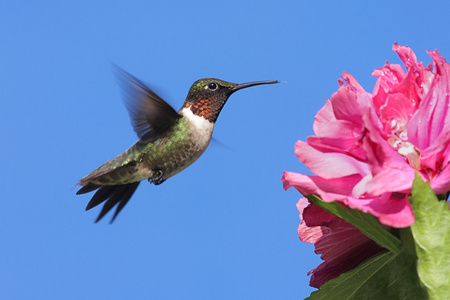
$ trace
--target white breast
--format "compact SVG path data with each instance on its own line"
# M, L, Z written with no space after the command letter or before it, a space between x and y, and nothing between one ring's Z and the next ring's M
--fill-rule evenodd
M214 123L211 122L200 116L194 115L190 108L185 107L180 110L180 114L188 120L196 128L195 133L198 147L204 151L208 146L211 139L214 127Z

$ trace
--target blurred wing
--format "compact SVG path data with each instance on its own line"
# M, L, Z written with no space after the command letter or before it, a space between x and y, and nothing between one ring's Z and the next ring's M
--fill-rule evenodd
M148 87L135 77L123 70L117 67L121 76L122 82L124 83L125 99L125 104L130 116L131 122L134 130L142 142L151 142L157 139L162 132L176 123L176 122L181 116L166 102L162 99Z

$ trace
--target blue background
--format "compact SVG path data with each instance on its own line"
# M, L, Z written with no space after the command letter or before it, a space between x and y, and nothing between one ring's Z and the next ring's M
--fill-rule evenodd
M344 70L349 72L371 93L375 80L370 73L387 61L401 63L391 48L394 42L411 47L426 65L432 61L424 51L438 49L443 56L450 57L450 27L447 17L450 7L447 1L380 1L374 2L348 1L241 1L80 1L71 3L60 1L3 1L0 5L0 185L1 189L0 230L0 299L302 299L312 291L306 273L321 262L311 245L299 242L297 234L298 214L295 204L300 196L295 190L284 191L280 180L283 170L307 172L294 155L294 143L312 134L314 115L338 87L337 80ZM143 182L131 200L113 224L109 225L110 213L101 223L93 224L101 208L83 212L91 195L76 196L74 187L79 179L107 160L124 151L137 140L121 100L121 93L110 62L117 64L153 87L177 109L181 106L191 84L201 77L215 77L235 82L275 79L286 81L276 85L255 87L240 91L232 96L219 117L214 134L216 140L195 164L158 187Z

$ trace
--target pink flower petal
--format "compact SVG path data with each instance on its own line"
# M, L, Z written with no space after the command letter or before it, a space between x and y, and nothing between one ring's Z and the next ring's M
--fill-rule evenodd
M299 227L299 236L302 241L311 243L315 243L316 253L320 254L324 262L307 274L312 274L310 285L319 288L324 283L329 280L337 277L343 273L352 269L368 258L383 250L371 240L350 224L339 218L327 213L315 205L310 204L306 207L307 200L302 198L297 205L303 220Z
M406 46L401 46L397 44L399 43L394 43L392 49L398 54L400 58L408 69L414 68L416 66L417 60L415 53L408 47Z
M366 94L366 92L363 88L350 73L346 72L343 72L342 78L346 81L349 86L356 92L364 94Z
M361 176L357 175L352 175L347 177L332 179L326 179L316 176L311 176L285 171L282 178L283 185L286 190L294 186L303 196L312 195L316 195L326 202L338 201L339 200L344 201L349 194L351 194L354 185L355 185L361 180Z
M316 243L316 253L320 254L323 253L322 258L326 261L308 273L312 275L310 282L310 286L318 288L324 283L354 268L383 249L374 242L366 237L350 224L346 222L326 235ZM335 257L328 260L325 257L329 254L334 254Z
M407 194L397 193L385 193L379 196L367 198L366 199L360 198L347 197L344 203L351 208L360 210L366 213L369 213L378 218L381 223L396 228L402 228L407 227L414 223L415 218L407 196Z
M416 110L415 105L414 107L415 102L410 102L408 98L404 94L400 93L389 94L386 98L386 103L379 108L381 121L384 125L385 132L392 132L402 125L407 123L411 118Z
M307 143L315 149L321 152L326 153L334 152L339 153L349 154L357 160L363 161L365 158L365 154L364 150L361 146L358 141L361 138L355 138L350 135L345 136L347 137L339 138L318 137L312 136L307 138Z
M396 64L390 65L386 63L384 67L375 70L371 75L378 78L373 93L373 102L376 109L378 109L385 104L385 101L389 93L394 87L399 85L406 75L401 66Z
M421 149L425 149L438 139L441 134L450 130L450 116L449 111L450 107L450 65L446 63L444 58L441 57L437 51L428 53L434 58L435 75L428 92L420 104L418 110L411 119L408 125L408 138L413 144Z
M297 204L297 207L300 213L300 217L302 220L298 228L298 231L300 240L309 243L315 243L324 235L320 226L325 225L332 221L336 217L328 213L316 206L310 203L307 198L301 198ZM305 209L308 212L304 213Z
M366 109L372 106L372 100L370 94L367 93L355 92L350 86L341 86L336 93L332 95L331 101L336 119L341 120L345 120L350 121L357 124L361 124L361 118L364 113Z
M320 134L316 134L317 137L328 138L344 138L351 139L355 140L359 138L361 131L361 126L346 120L336 120L326 124L322 124L321 127Z
M450 189L450 164L447 164L446 166L439 175L439 176L430 183L432 188L436 194L442 194L447 193Z
M337 121L336 120L332 107L331 101L327 99L327 100L325 104L318 112L315 117L315 121L313 125L313 129L315 134L318 136L326 136L329 129L328 128L329 124L335 121Z
M388 169L384 169L377 173L366 185L366 190L369 194L374 195L380 195L390 191L407 193L411 190L412 183L415 177L415 173L412 168L408 168L408 170L400 170L393 168Z
M441 134L438 139L433 142L429 147L422 151L420 159L422 168L429 170L435 170L428 173L430 178L433 179L440 174L440 172L445 165L446 167L450 160L450 131L446 131Z
M304 163L310 170L316 174L325 178L326 179L342 177L355 174L359 174L365 176L369 171L367 164L345 154L339 153L324 153L315 149L305 142L297 141L295 149L295 153L300 161Z
M304 209L300 216L301 218L308 227L319 226L327 226L337 217L325 211L319 207L315 205L311 205L311 204L307 198L303 198L302 202L306 202L308 204Z
M393 191L398 192L406 189L410 189L414 178L414 170L397 151L395 151L382 135L379 129L374 125L377 121L375 116L372 111L368 111L363 118L365 127L367 128L367 133L363 139L363 146L367 154L367 162L370 166L372 174L374 175L372 181L367 184L367 190L370 194L379 195L384 192Z

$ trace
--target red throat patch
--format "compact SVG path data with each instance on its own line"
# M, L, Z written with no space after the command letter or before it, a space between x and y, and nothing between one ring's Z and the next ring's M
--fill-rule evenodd
M215 102L218 102L211 99L206 99L204 100L199 100L194 103L187 103L185 107L190 108L194 115L200 116L211 122L215 122L222 107Z

